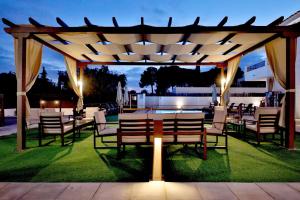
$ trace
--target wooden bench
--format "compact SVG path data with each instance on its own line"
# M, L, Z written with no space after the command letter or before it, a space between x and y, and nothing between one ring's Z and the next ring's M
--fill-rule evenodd
M196 149L198 145L203 146L203 158L206 159L206 130L204 127L204 116L200 113L197 114L163 114L159 115L135 114L119 114L119 127L117 130L117 138L118 152L119 154L122 146L124 151L126 145L140 145L144 144L151 145L153 142L153 132L154 126L153 120L163 120L163 129L162 142L166 144L195 144Z

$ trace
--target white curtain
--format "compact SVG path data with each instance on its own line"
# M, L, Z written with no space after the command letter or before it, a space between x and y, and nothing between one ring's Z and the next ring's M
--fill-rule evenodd
M275 78L280 85L285 89L286 89L286 39L282 38L278 38L266 44L265 47L266 54L272 71ZM279 122L279 126L284 127L285 127L285 96L284 96L281 103L282 103L280 114Z
M83 109L83 98L82 94L80 90L80 86L78 85L77 70L77 65L76 60L73 59L69 57L65 56L65 60L68 76L70 80L71 84L72 87L75 93L78 97L77 107L77 111L79 111Z
M234 58L229 61L227 67L227 71L225 80L224 84L224 88L223 88L221 96L222 96L222 100L221 103L223 107L225 105L230 102L226 102L226 97L233 82L237 71L240 63L241 57L242 56L239 56Z
M34 84L39 73L40 65L41 67L42 55L42 49L43 45L40 43L32 39L27 39L26 42L26 68L25 87L25 91L18 91L17 95L25 95L26 97L26 118L27 122L30 115L30 105L27 97L26 94L31 88ZM22 75L17 72L21 68L20 63L21 60L17 50L18 46L18 39L15 39L14 42L15 56L16 74L18 81L22 78L18 76Z

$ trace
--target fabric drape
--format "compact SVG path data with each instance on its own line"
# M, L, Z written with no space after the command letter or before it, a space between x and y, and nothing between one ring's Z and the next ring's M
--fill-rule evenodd
M228 62L226 78L225 79L224 87L222 93L222 101L221 101L223 106L228 104L230 102L226 102L225 96L226 98L228 91L229 93L230 86L231 86L233 82L237 71L240 63L241 56L239 56L232 59Z
M77 71L77 64L75 60L69 57L65 56L65 60L67 71L68 76L72 87L75 93L78 97L77 107L77 111L79 111L83 109L83 97L78 84Z
M29 101L26 95L27 92L31 89L35 82L38 76L40 67L41 66L42 56L42 49L43 45L40 43L32 39L27 39L26 42L26 67L25 74L26 72L25 83L25 91L17 91L19 96L21 93L25 93L26 99L26 118L27 122L30 115L30 106ZM22 75L17 72L21 67L19 62L21 61L20 57L22 56L17 53L18 43L18 39L15 39L14 42L15 58L16 72L17 80L19 80L22 78L18 75Z
M266 44L265 47L266 54L270 65L271 70L277 82L285 89L286 89L286 39L282 38L278 38ZM281 107L279 122L279 126L284 127L285 127L285 96L284 96L281 102L282 106Z

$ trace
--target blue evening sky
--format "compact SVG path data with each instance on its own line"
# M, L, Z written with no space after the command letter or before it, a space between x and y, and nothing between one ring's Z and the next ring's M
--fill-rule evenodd
M71 1L55 0L0 0L0 17L4 17L17 24L28 23L28 17L32 17L43 24L57 26L55 17L61 17L69 26L78 26L83 25L83 17L88 17L92 23L102 25L111 26L112 22L111 17L116 17L120 26L126 26L135 25L140 23L140 17L143 16L146 24L161 26L167 26L168 17L173 16L173 26L178 26L191 24L198 15L200 18L200 24L207 25L215 25L225 16L229 17L227 24L232 25L243 23L253 16L257 16L256 25L264 25L269 23L280 16L288 17L300 9L300 0L205 0L146 0L76 0ZM15 71L13 49L13 39L3 31L4 24L0 23L0 72ZM51 79L57 81L57 70L65 70L63 57L57 53L45 48L43 55L43 66L45 66ZM117 73L125 73L127 76L129 89L137 89L140 75L147 66L112 66L109 68ZM242 67L258 62L265 58L264 50L259 50L243 57L241 64Z

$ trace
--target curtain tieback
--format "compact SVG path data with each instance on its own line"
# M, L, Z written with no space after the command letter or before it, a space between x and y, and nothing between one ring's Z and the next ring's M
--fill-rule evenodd
M285 90L285 93L291 92L289 93L295 93L295 89L287 89L289 90Z
M17 92L16 95L19 96L26 96L26 92L24 91L20 92Z

